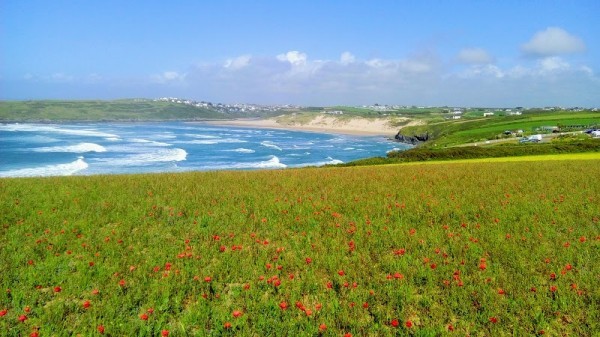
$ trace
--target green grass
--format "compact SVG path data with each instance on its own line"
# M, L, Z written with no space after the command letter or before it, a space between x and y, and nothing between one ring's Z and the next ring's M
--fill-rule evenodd
M222 119L227 116L214 111L189 105L140 99L131 99L129 100L101 101L71 101L50 100L40 101L0 101L0 121L81 121L124 120L128 121L143 120L165 120Z
M501 116L466 118L455 120L436 121L435 119L424 119L426 124L406 127L401 130L402 134L409 136L420 134L429 133L433 139L426 143L425 147L441 147L454 146L466 143L485 141L502 137L502 133L507 130L514 131L523 130L525 135L540 133L536 128L547 126L562 126L565 131L573 131L568 126L600 126L600 112L578 112L558 111L556 112L532 113L525 112L522 116ZM578 130L582 128L574 128Z
M476 163L453 163L243 172L218 172L146 175L0 179L0 314L0 336L25 336L38 329L41 336L99 335L98 326L109 336L150 336L167 329L172 336L340 336L350 332L355 336L535 336L539 335L592 336L600 330L600 291L597 285L600 272L600 207L595 183L600 177L600 160Z

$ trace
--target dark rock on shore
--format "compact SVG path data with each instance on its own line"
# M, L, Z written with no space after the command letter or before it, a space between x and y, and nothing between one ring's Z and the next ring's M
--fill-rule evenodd
M402 135L399 131L395 136L394 138L399 142L415 145L422 142L429 140L429 134L427 133L419 135L408 136Z

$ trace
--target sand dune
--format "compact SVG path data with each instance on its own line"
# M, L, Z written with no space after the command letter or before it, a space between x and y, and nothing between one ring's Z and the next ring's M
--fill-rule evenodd
M379 135L392 137L397 133L400 128L391 126L391 119L387 118L362 118L358 117L352 118L338 118L330 116L317 116L311 120L299 122L289 118L283 119L272 118L268 119L240 119L228 121L216 121L211 123L218 125L226 125L247 127L268 128L308 131L345 134L360 135Z

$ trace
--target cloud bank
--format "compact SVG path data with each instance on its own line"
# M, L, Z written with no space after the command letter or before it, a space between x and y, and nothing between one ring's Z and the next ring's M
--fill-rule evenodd
M521 46L521 50L526 54L537 56L552 56L564 54L578 53L586 50L586 47L583 41L579 37L572 35L561 28L555 27L550 27L542 31L537 32L530 40Z
M119 93L119 97L148 97L175 96L214 102L317 105L405 104L410 105L512 106L541 106L554 105L577 106L600 106L600 80L592 68L569 59L570 54L584 52L586 47L582 40L560 28L551 27L534 34L530 40L513 49L534 57L517 58L507 62L499 59L487 50L479 47L465 47L448 56L432 51L424 51L397 58L361 58L346 50L331 59L312 58L308 52L295 50L283 51L274 55L260 55L242 54L211 63L198 63L182 69L170 69L138 78L112 78L96 74L82 76L60 73L44 76L25 74L20 83L8 86L7 94L11 90L35 93L37 87L64 97L77 97L78 90L96 93Z

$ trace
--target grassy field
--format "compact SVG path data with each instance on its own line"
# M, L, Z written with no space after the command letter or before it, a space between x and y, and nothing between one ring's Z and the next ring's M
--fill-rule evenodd
M0 179L0 336L95 336L166 336L528 336L592 336L600 332L600 200L596 185L600 178L600 159L585 160L481 163L453 163L265 171L16 179Z
M580 112L558 111L556 112L546 112L524 113L520 116L505 116L479 117L440 121L436 119L423 119L423 125L409 126L401 130L402 134L409 136L427 133L434 139L423 145L430 147L444 147L495 139L502 136L503 131L512 131L523 130L525 136L544 132L536 129L543 127L560 126L566 131L573 131L572 126L583 126L574 129L582 129L586 126L593 126L600 127L600 112Z

